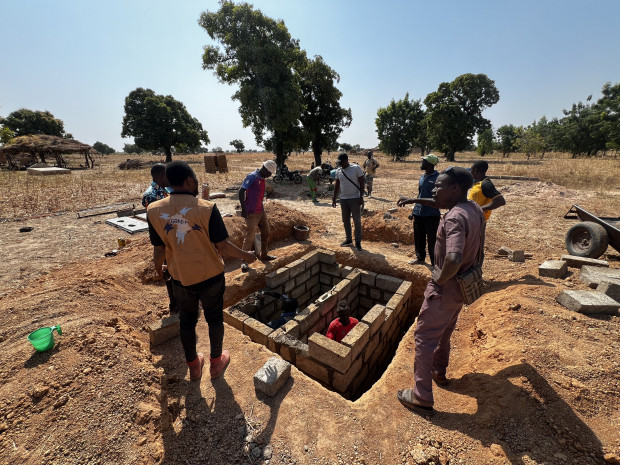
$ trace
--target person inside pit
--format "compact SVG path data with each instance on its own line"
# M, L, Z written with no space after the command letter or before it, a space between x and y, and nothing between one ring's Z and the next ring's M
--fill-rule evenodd
M338 318L334 319L330 324L327 331L326 337L340 343L348 333L358 324L358 320L356 318L350 317L350 308L348 302L345 300L340 300L337 305L337 310Z
M299 310L299 305L297 299L289 297L285 294L281 294L277 292L269 290L260 292L261 301L264 295L265 295L282 300L282 307L280 317L265 324L275 330L286 324L286 323L294 318L297 314Z

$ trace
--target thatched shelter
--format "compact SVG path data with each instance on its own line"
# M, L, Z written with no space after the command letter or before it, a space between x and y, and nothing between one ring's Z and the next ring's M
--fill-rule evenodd
M94 148L87 144L82 143L74 139L65 139L60 137L48 135L26 135L17 137L0 148L0 157L3 155L10 169L19 169L19 164L17 158L21 155L25 154L29 155L36 160L39 159L41 163L46 163L46 156L54 157L56 162L56 166L65 168L67 165L62 154L74 154L79 153L83 155L85 159L85 166L88 168L94 168L94 160L93 156L98 153Z

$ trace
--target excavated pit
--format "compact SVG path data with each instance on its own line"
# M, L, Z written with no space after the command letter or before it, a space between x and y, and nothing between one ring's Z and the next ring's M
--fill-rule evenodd
M224 311L224 321L246 334L255 342L264 345L328 388L351 400L357 399L380 378L394 355L399 342L413 321L414 309L412 305L412 283L395 277L339 265L333 252L318 249L268 275L265 288L298 299L300 311L293 320L274 330L266 324L280 317L282 301L266 295L260 300L256 292ZM327 338L325 334L330 323L335 319L337 302L344 299L350 303L351 315L360 321L340 343Z

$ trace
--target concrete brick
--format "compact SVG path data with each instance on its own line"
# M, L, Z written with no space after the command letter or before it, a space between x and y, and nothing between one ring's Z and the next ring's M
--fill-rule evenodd
M332 310L336 306L337 302L337 295L331 292L328 292L323 294L316 300L315 304L320 308L321 316L325 315Z
M348 275L352 272L353 268L350 266L345 266L341 268L341 277L344 278L348 277Z
M374 287L376 282L377 273L368 271L362 271L361 278L362 283L369 286Z
M311 277L311 273L310 270L306 269L305 271L296 276L295 280L296 286L307 283Z
M333 277L341 278L340 277L340 268L338 264L329 264L321 263L320 267L322 275L323 274L327 274Z
M363 350L369 339L370 334L370 330L369 326L364 323L360 322L346 335L341 342L343 344L351 348L351 356L354 361Z
M310 269L312 277L313 276L318 276L320 272L320 265L319 263L315 263Z
M351 282L353 288L357 289L361 283L361 270L354 268L349 274L347 277Z
M374 301L366 297L362 296L359 300L361 306L366 309L370 309L373 306L374 302Z
M376 304L364 316L361 321L369 326L370 330L370 337L373 337L381 327L385 320L385 306L380 305Z
M311 296L311 292L309 291L307 291L301 295L298 299L299 306L302 307L306 306L310 302Z
M152 323L148 327L149 338L151 346L156 346L165 342L179 335L180 329L179 316L178 315L173 315Z
M360 283L358 292L360 296L368 296L368 286Z
M609 267L608 261L596 259L584 257L574 256L566 254L561 256L561 260L563 260L567 263L568 267L576 268L580 268L584 265L595 266L607 268Z
M368 365L362 365L362 368L358 372L357 376L353 380L349 387L349 392L350 390L352 396L358 394L361 388L365 387L365 384L368 380L370 369Z
M397 318L401 313L403 308L405 303L406 303L406 300L403 300L403 296L398 294L394 294L388 301L386 305L386 308L390 309L396 312Z
M299 325L300 336L306 334L315 323L317 322L321 315L320 310L315 304L312 304L297 314L294 319Z
M586 265L581 267L580 276L579 275L580 280L587 284L590 288L595 288L604 280L608 280L608 278L615 280L620 280L620 269L608 269Z
M319 275L317 274L308 279L307 283L307 287L308 289L312 288L318 284L319 284Z
M597 292L601 292L609 297L613 298L616 302L620 302L620 280L604 280L597 286Z
M380 299L382 294L380 290L376 288L372 287L373 288L369 288L369 294L370 298L376 301Z
M338 300L344 299L347 298L352 289L351 282L351 281L347 279L344 279L338 283L334 288L333 292L337 294L338 296Z
M508 257L510 261L515 262L524 262L525 260L525 252L522 250L514 250L509 253Z
M319 261L324 264L335 264L337 263L336 259L336 255L335 252L322 249L317 251L319 257Z
M321 284L330 285L331 287L332 283L332 277L329 275L325 273L321 273L319 276L319 281Z
M288 268L281 268L266 275L266 286L272 289L285 283L289 279L290 273Z
M223 318L225 323L243 332L243 322L250 317L249 316L237 309L232 308L228 308L223 311Z
M286 382L290 376L291 370L291 364L288 362L277 357L272 357L254 374L254 385L256 390L262 392L272 398L282 387Z
M290 275L289 274L290 278L294 277L304 272L305 271L306 265L304 261L300 259L299 259L292 262L286 267L289 271Z
M303 283L298 286L297 286L288 293L291 297L297 299L303 294L306 292L306 288L304 283Z
M281 335L276 338L275 342L280 345L280 354L285 360L289 361L294 364L296 363L296 358L300 355L308 357L308 346L297 339L285 334L286 335Z
M295 279L288 279L284 284L283 289L283 293L288 294L292 292L296 287Z
M313 334L316 332L323 334L325 334L328 326L328 323L326 323L326 318L324 317L320 317L312 328L311 327L308 333L309 334Z
M600 313L613 314L617 314L620 308L620 304L610 297L600 292L592 291L570 290L564 290L557 296L556 301L570 310L588 314Z
M369 364L372 357L375 352L379 346L380 340L380 334L376 334L369 339L362 352L362 359L365 364Z
M323 365L312 358L308 357L300 356L297 359L296 367L301 371L310 376L325 384L330 385L330 376L328 368Z
M354 362L346 373L342 374L336 371L333 377L332 385L337 392L344 393L347 389L353 380L362 368L362 362L361 358Z
M386 307L385 312L385 319L381 327L380 331L382 336L386 336L389 331L396 320L397 319L395 313L394 315L394 310Z
M243 333L249 336L251 340L259 344L267 346L268 342L268 337L273 331L273 329L255 319L250 317L243 322Z
M269 334L268 338L267 347L269 350L277 354L281 353L280 352L280 348L281 344L276 341L278 337L287 334L281 327Z
M539 265L539 276L560 279L566 274L568 270L567 262L560 260L548 260Z
M409 281L403 281L403 282L395 292L395 294L403 295L404 299L404 300L408 300L410 297L412 292L413 286L411 282Z
M357 305L353 302L357 299L358 303L359 301L359 299L357 297L356 292L351 291L347 296L347 299L346 299L349 304L350 308L353 310L357 308Z
M300 334L299 325L296 320L291 320L281 327L281 328L286 334L294 338L298 338Z
M301 260L305 261L306 265L306 269L308 269L319 262L320 257L319 252L315 250L301 257Z
M400 286L403 282L403 280L394 277L381 274L378 274L376 278L376 287L389 292L395 292Z
M314 333L309 337L308 342L310 357L316 360L319 360L326 365L333 368L339 372L344 374L348 371L352 363L351 354L351 349L344 345L327 338L327 337L318 333Z
M332 291L333 287L327 284L321 284L320 287L320 292L323 293L327 292Z

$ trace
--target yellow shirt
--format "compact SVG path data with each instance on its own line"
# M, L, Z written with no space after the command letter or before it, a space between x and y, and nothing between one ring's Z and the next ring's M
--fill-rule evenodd
M495 188L492 182L487 178L485 178L478 182L474 183L468 194L468 198L478 203L481 207L490 204L494 198L501 194ZM486 222L490 218L492 211L490 210L483 210Z

